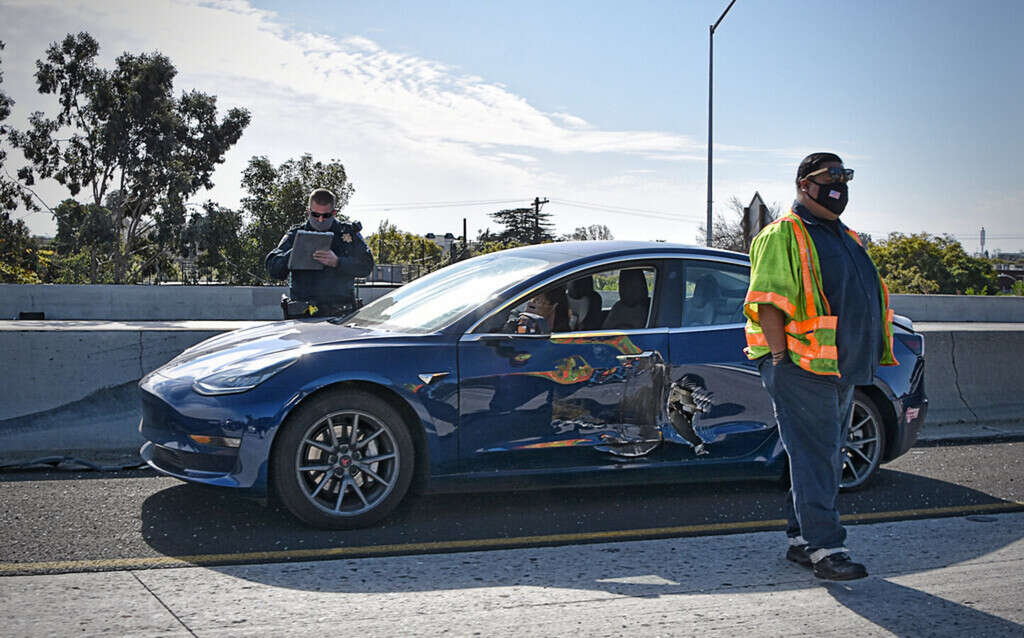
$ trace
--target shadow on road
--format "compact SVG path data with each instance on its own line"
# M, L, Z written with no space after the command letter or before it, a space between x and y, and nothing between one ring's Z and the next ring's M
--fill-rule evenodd
M986 612L883 579L873 578L854 585L835 583L825 583L825 588L832 597L846 608L896 636L912 638L924 635L979 636L1018 636L1024 634L1024 629L1021 625ZM933 633L936 623L945 623L941 631Z
M477 551L458 553L285 563L211 566L211 587L217 587L218 579L245 581L298 592L417 594L417 604L449 592L492 588L495 596L518 597L517 591L543 592L551 604L597 592L615 597L650 598L669 597L700 609L726 603L692 601L691 596L735 596L749 593L798 594L824 588L838 604L896 636L941 635L1021 635L1024 626L972 607L969 600L958 602L892 581L922 577L929 583L928 572L968 562L982 562L972 569L994 568L1006 558L995 554L1024 537L1019 517L982 515L943 520L894 521L870 526L851 526L849 543L874 574L866 580L834 584L815 579L808 570L788 562L782 557L783 540L780 532L702 536L682 541L671 538L632 543L583 544L570 547L528 546L516 552ZM285 512L236 505L217 514L227 516L235 533L246 526L244 519L263 513L253 524L268 527L268 538L283 534L270 548L349 545L357 534L386 539L430 540L411 531L456 524L456 520L488 518L500 513L508 522L504 529L540 534L560 525L554 519L576 520L590 510L580 499L632 504L651 498L648 492L605 494L584 489L529 495L469 495L424 498L379 528L357 532L296 531ZM174 487L150 498L160 503L188 499L188 507L217 506L220 494ZM946 485L962 501L992 501L991 497L966 488ZM511 521L524 511L539 507L547 511L545 519L528 518L513 529ZM796 609L821 611L820 597L797 599ZM211 530L195 520L178 530L203 536ZM562 508L556 512L550 508L552 495L561 496ZM710 490L714 496L736 498L734 491ZM971 571L952 571L947 578L970 577ZM672 496L673 500L692 501L688 496ZM421 519L435 517L429 527Z
M368 550L362 555L438 553L429 543L487 539L491 547L534 547L615 540L611 537L550 539L544 537L649 530L624 537L629 539L730 534L738 531L781 530L783 489L765 481L721 484L685 484L491 493L428 495L408 499L393 515L373 528L344 531L326 531L305 527L272 501L268 506L240 498L229 491L184 484L162 490L145 499L141 510L143 539L156 551L166 556L189 557L198 565L297 560L309 560L309 555L288 555L296 550L348 548L358 557L362 548L399 545L386 551ZM882 469L869 489L840 496L840 511L845 515L883 514L870 521L907 518L907 511L954 506L979 506L978 511L1009 502L974 489L918 475ZM963 555L946 555L946 565L966 560L1019 539L1023 531L1012 537L987 537L980 549L977 543L962 545ZM775 555L784 542L781 535L767 546L750 548L750 552ZM279 552L271 556L222 556L260 552ZM388 591L393 584L383 579L374 585ZM739 529L729 524L754 521L754 526ZM446 587L447 582L432 582L431 588ZM473 584L460 580L451 585L460 587ZM884 512L900 512L894 517L885 517ZM721 529L707 530L708 525L720 525ZM699 572L700 560L692 566Z

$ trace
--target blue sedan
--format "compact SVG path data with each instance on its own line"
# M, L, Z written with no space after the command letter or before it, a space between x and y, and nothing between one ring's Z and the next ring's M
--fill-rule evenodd
M233 488L258 498L271 493L306 524L335 529L369 526L392 512L414 484L421 490L444 491L656 482L786 478L787 460L757 367L746 359L742 306L750 274L746 255L682 245L617 241L554 243L492 253L463 261L411 282L343 319L285 321L228 333L194 346L141 380L143 457L157 471L188 481ZM914 443L928 407L923 387L923 339L904 318L897 318L895 351L901 366L881 369L871 385L858 388L846 442L843 487L862 487L881 464L906 452Z

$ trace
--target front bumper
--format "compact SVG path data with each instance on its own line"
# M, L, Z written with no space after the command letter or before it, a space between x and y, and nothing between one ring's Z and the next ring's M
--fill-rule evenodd
M267 467L272 440L283 417L283 407L289 403L290 393L285 389L272 386L260 386L260 391L218 396L205 396L192 391L190 380L170 379L155 374L147 377L140 383L142 418L140 432L147 441L139 452L145 462L159 472L183 480L211 485L245 489L257 495L266 493ZM190 435L199 435L240 439L238 448L199 444Z

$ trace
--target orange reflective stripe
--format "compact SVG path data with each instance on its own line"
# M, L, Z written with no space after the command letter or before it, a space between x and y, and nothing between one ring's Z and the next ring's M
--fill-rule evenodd
M801 275L805 297L806 312L807 316L812 317L817 314L814 305L814 288L812 283L809 254L806 237L804 236L802 224L795 216L788 217L783 220L794 225L794 234L797 240L801 263Z
M859 236L856 232L849 228L847 228L847 232L859 245L863 246L863 242L861 240Z
M800 321L791 321L786 326L786 331L793 334L800 333L807 333L819 329L828 329L835 330L837 326L837 317L832 315L823 315Z
M747 344L753 346L768 346L767 339L763 333L758 333L746 332L746 338Z
M795 306L789 299L777 293L772 292L748 291L745 300L745 304L762 303L769 303L775 305L789 316L795 315Z
M801 254L805 293L807 297L808 317L817 314L809 309L813 307L814 291L818 291L823 304L823 314L827 315L831 314L830 304L824 293L823 286L820 280L820 272L810 268L810 252L806 245L810 238L802 219L790 210L790 216L786 218L797 228L796 235ZM810 272L811 284L806 283Z
M799 355L817 359L826 359L837 360L838 355L836 346L824 345L809 345L802 342L791 335L787 335L787 348Z

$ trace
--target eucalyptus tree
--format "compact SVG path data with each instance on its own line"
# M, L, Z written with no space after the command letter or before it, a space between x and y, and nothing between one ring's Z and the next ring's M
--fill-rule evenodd
M166 258L187 220L185 202L201 189L212 187L212 174L251 120L247 109L233 108L219 119L215 97L198 91L187 91L175 96L173 84L177 71L169 59L159 52L137 54L121 53L110 70L97 66L99 44L89 33L70 34L49 46L43 59L37 61L35 77L40 94L56 96L55 114L32 113L27 131L12 133L12 138L30 163L18 175L28 187L38 178L51 178L67 188L73 198L83 193L86 200L107 216L117 235L112 258L112 280L118 284L137 281L162 258Z

